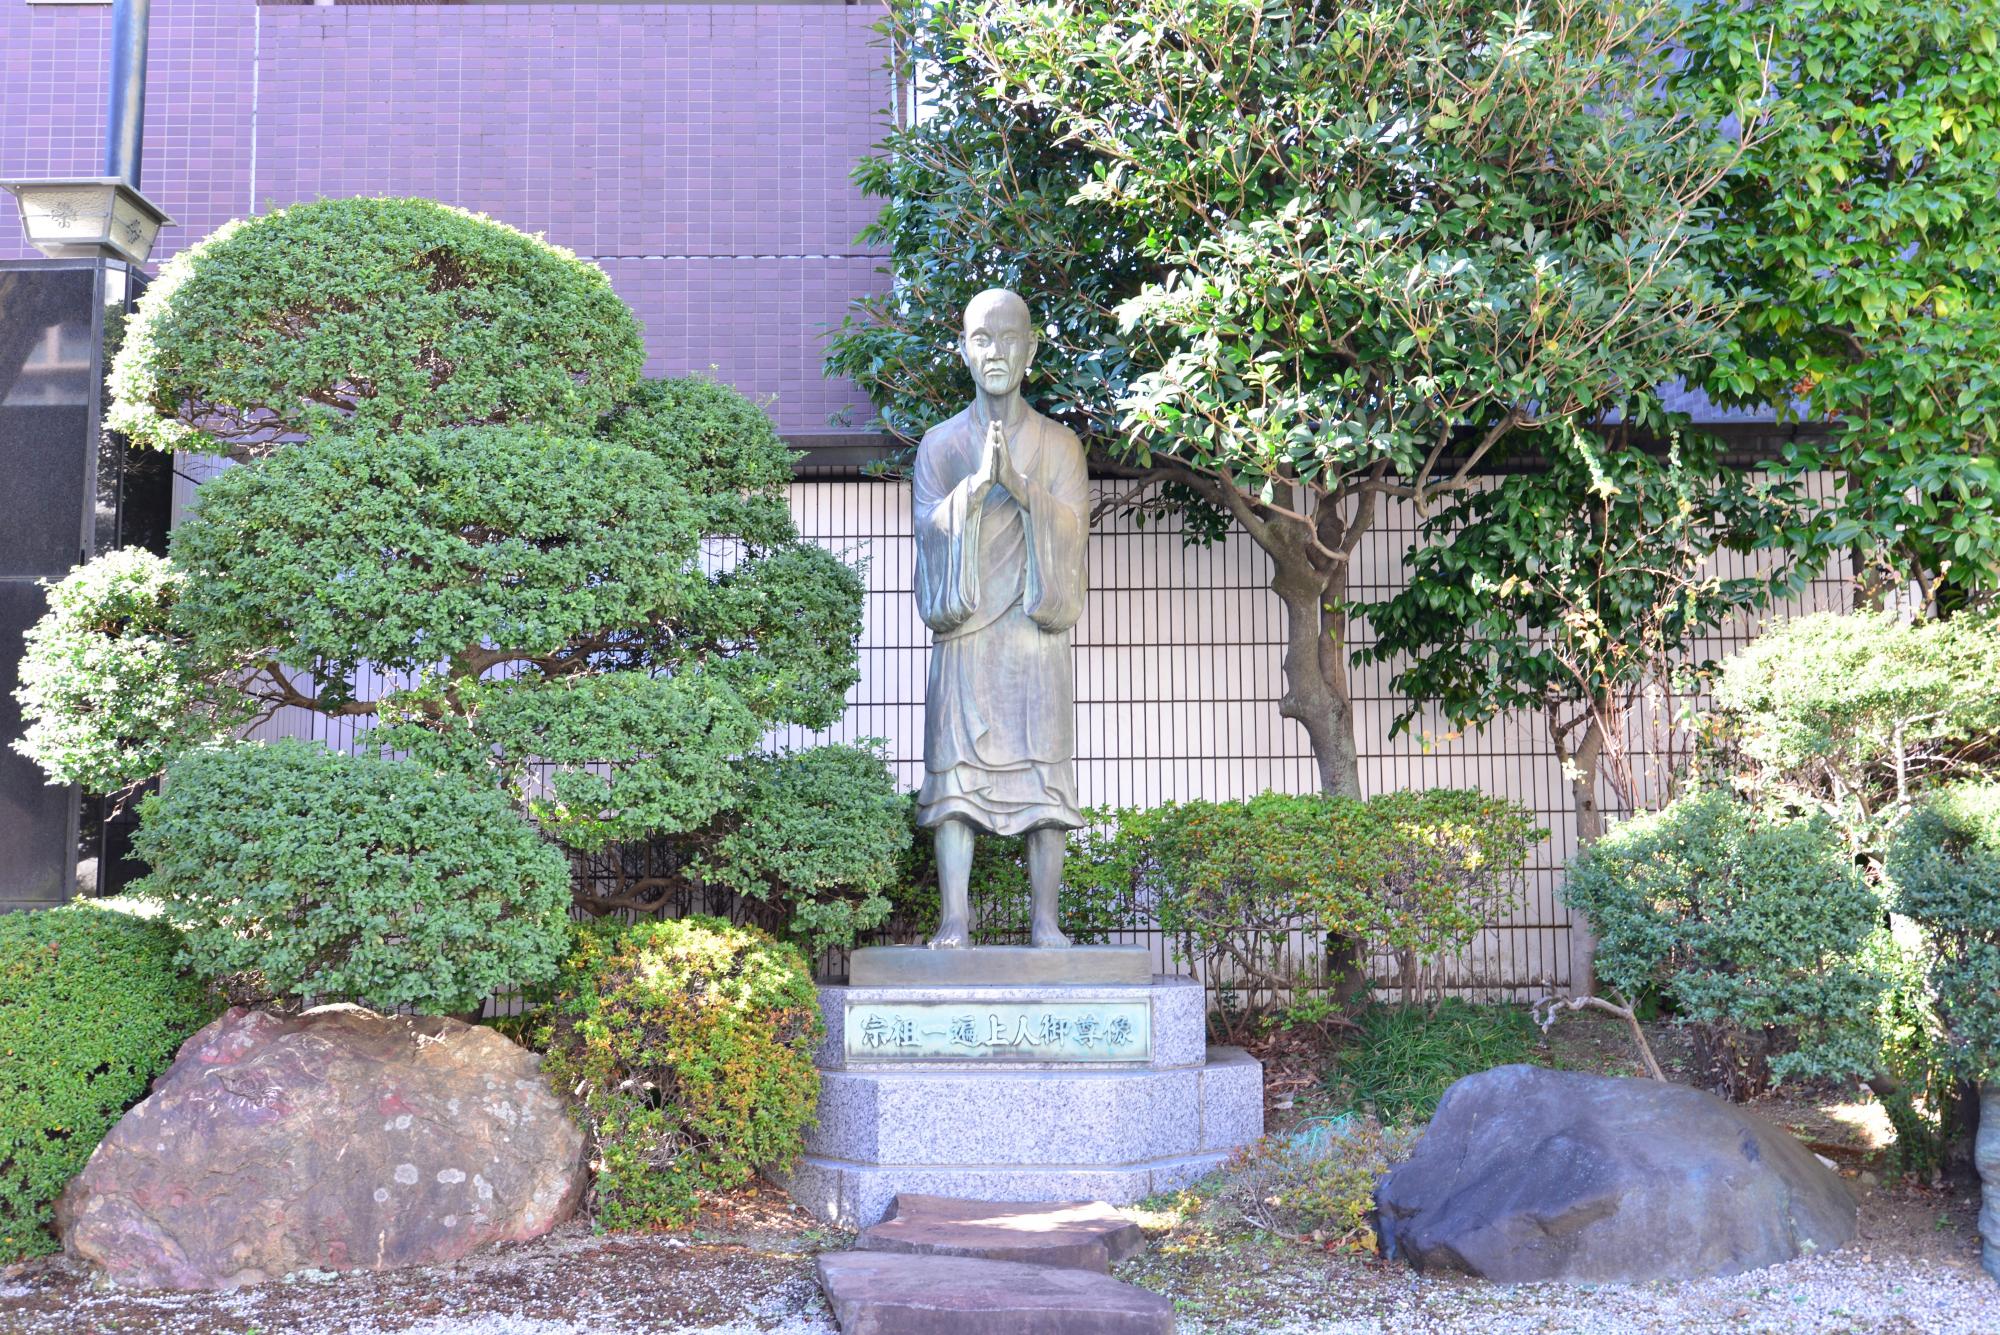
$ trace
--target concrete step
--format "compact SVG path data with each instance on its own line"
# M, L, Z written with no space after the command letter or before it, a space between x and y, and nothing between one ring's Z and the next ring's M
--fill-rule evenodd
M884 1221L862 1231L855 1244L857 1250L1019 1262L1107 1273L1111 1264L1139 1251L1145 1243L1139 1225L1126 1214L1103 1202L1046 1204L998 1203L919 1194L897 1195Z
M819 1279L843 1335L1083 1335L1172 1335L1173 1304L1160 1295L1085 1270L964 1257L852 1251L822 1255L818 1262Z

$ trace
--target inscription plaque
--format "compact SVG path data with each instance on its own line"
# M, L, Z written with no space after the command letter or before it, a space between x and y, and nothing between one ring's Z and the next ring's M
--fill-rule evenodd
M954 1061L1002 1060L1103 1062L1146 1061L1151 1057L1150 1005L1143 1001L954 1002L860 1003L845 1010L844 1047L849 1061L949 1060Z

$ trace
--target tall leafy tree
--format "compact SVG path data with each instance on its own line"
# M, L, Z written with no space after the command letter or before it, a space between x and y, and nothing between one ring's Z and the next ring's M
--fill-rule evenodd
M1776 405L1786 419L1824 424L1826 435L1803 442L1792 460L1800 468L1830 468L1843 482L1839 539L1855 548L1861 575L1876 585L1912 581L1935 612L2000 586L2000 206L2000 8L1941 0L1770 1L1701 0L1690 7L1686 60L1671 75L1677 94L1703 99L1714 114L1755 102L1770 114L1771 130L1719 191L1718 268L1741 282L1746 300L1732 345L1708 383L1720 398Z
M1819 506L1793 482L1735 470L1712 440L1691 439L1658 456L1639 449L1601 451L1580 437L1539 470L1508 475L1485 489L1462 491L1428 517L1411 552L1411 580L1397 595L1364 608L1378 635L1363 657L1400 664L1392 681L1408 702L1393 728L1402 732L1431 704L1454 726L1475 726L1517 709L1540 715L1571 794L1579 842L1589 844L1605 831L1604 790L1627 812L1662 804L1674 793L1680 705L1713 669L1700 655L1700 642L1736 615L1760 610L1798 589L1814 568ZM1571 974L1579 989L1588 986L1595 946L1580 920L1572 920ZM1757 556L1748 574L1724 576L1717 557L1730 552Z
M1496 14L1488 4L1414 0L1359 4L1250 0L1065 0L1028 4L967 0L893 0L887 27L921 116L893 134L860 179L891 201L871 235L891 248L896 286L837 339L831 364L868 387L890 429L907 438L952 411L968 390L948 352L958 311L974 290L1000 282L1017 287L1053 326L1032 393L1113 463L1154 485L1139 508L1183 513L1201 538L1237 523L1268 553L1288 619L1282 712L1306 729L1326 791L1356 793L1359 781L1350 687L1348 578L1359 542L1392 497L1427 508L1471 486L1482 463L1587 424L1715 349L1726 304L1699 262L1703 200L1742 146L1662 88L1678 36L1678 9L1644 0L1552 0Z

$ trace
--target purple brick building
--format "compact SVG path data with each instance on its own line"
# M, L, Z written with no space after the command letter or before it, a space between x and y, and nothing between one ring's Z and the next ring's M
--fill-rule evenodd
M152 14L143 189L177 220L153 253L157 263L229 219L304 200L365 194L421 195L453 203L547 237L600 264L645 326L653 374L705 370L770 403L779 427L794 440L823 433L837 416L865 424L870 412L857 389L822 376L823 337L856 296L883 284L878 258L854 240L875 209L848 181L852 166L882 134L892 97L873 4L261 5L251 0L156 0ZM101 163L110 5L9 0L0 10L0 175L30 177L96 174ZM0 228L0 260L34 256L12 218Z
M178 220L153 253L161 260L229 219L298 201L363 194L428 195L542 234L602 266L644 325L654 374L707 370L761 400L794 444L870 443L870 409L856 387L823 376L824 337L857 296L881 290L883 259L854 241L877 207L850 184L851 168L884 134L894 94L877 32L880 3L518 5L267 4L246 0L154 0L143 189ZM1091 597L1076 635L1078 774L1086 804L1142 805L1317 786L1305 733L1278 713L1283 611L1268 591L1269 561L1247 539L1188 549L1174 528L1106 518L1090 544ZM1388 736L1401 704L1383 664L1353 671L1364 789L1476 786L1527 804L1554 833L1536 853L1524 902L1481 934L1450 980L1473 994L1522 1000L1568 983L1568 918L1554 891L1577 838L1567 790L1538 717L1517 714L1465 735L1428 716L1411 736ZM922 695L929 634L914 615L908 489L822 468L793 488L793 508L805 535L868 559L860 681L833 736L883 738L902 782L914 788L921 768ZM0 0L0 177L94 175L101 161L110 3ZM1418 516L1392 505L1357 554L1353 587L1366 594L1399 585ZM351 745L351 725L282 714L269 728ZM1845 581L1829 576L1790 610L1845 605ZM12 219L0 222L0 262L32 255ZM1703 648L1719 655L1757 631L1746 621Z

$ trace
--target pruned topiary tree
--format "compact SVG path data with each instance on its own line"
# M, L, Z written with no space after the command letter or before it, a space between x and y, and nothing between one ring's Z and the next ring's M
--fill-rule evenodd
M736 391L704 378L640 382L638 327L594 266L498 224L421 200L346 200L301 207L230 225L184 255L148 298L118 373L119 421L150 445L227 450L245 461L203 484L160 565L113 556L71 575L30 655L26 752L56 779L112 791L166 772L171 792L177 757L230 742L236 723L284 707L308 710L360 729L355 745L475 790L497 790L571 855L656 837L716 848L751 828L790 852L759 873L762 900L812 902L771 925L844 940L888 913L881 890L909 834L885 764L863 749L817 764L840 774L853 827L832 832L774 779L761 745L773 728L830 726L855 680L863 591L857 571L797 533L786 497L791 458L764 411ZM818 843L844 837L880 866L812 873ZM196 868L161 836L155 888L171 900ZM237 784L236 828L275 838ZM373 775L373 770L311 770L315 792ZM81 662L102 689L64 689L59 678ZM716 868L717 894L740 894L746 871Z
M110 374L113 402L106 424L141 445L254 458L283 442L348 426L390 429L528 421L586 432L638 382L645 356L638 324L601 271L560 248L491 220L423 198L317 200L226 224L167 263L141 300Z

